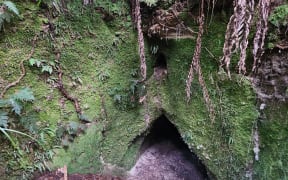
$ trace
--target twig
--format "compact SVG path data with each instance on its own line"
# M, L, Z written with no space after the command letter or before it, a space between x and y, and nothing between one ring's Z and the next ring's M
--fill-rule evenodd
M23 78L26 74L26 71L24 65L24 61L29 60L32 56L34 54L36 41L37 39L37 35L35 35L32 42L32 48L28 56L20 62L21 75L13 82L8 84L3 90L0 95L0 99L2 99L7 91L12 87L16 86Z

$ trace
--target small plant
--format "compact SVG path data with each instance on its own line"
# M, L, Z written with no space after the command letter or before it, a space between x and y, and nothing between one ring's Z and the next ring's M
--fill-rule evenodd
M86 125L77 122L71 121L69 123L64 125L60 125L56 131L56 137L59 139L61 139L61 143L64 148L69 146L70 143L73 142L74 138L78 136L80 134L84 132L85 132L86 128L87 128Z
M55 62L52 61L42 60L32 58L30 59L29 60L29 65L31 66L35 66L39 68L41 68L41 72L43 73L46 72L50 74L54 73L53 72L53 67L55 67Z
M35 170L42 171L49 169L46 162L52 159L53 154L52 147L50 143L55 140L56 134L56 130L50 128L46 125L45 127L40 127L40 123L38 123L38 117L35 111L27 111L28 107L24 113L24 107L28 103L32 103L35 99L32 91L28 88L23 88L12 95L5 99L0 99L0 140L6 139L9 141L6 141L12 145L11 149L5 145L10 145L2 142L1 146L5 149L6 156L5 154L4 158L8 161L4 165L7 171L13 172L20 171L21 175L22 175L21 179L29 179ZM21 132L22 130L26 130L27 133ZM30 161L33 160L33 163Z
M102 71L98 73L98 79L101 81L105 81L109 79L110 77L110 73L106 70L104 71Z
M269 18L269 22L273 24L274 26L278 27L282 26L286 26L288 23L288 5L286 4L287 5L283 5L275 8L275 10L271 14Z
M131 80L128 88L122 88L121 86L117 86L110 89L109 88L108 94L112 97L115 104L118 109L123 110L127 110L135 108L137 106L139 99L140 96L144 93L143 90L143 85L141 84L136 80Z
M275 28L270 28L269 30L268 41L267 45L269 49L273 49L275 46L282 47L281 45L281 41L286 41L285 38L287 33L288 17L288 4L276 7L269 17L269 21Z
M8 23L11 21L11 17L14 15L15 15L19 16L19 12L16 6L13 2L9 1L0 1L0 29L1 31L3 27L5 22L9 22Z
M8 98L9 99L1 99L0 102L0 132L10 141L14 148L18 149L17 144L13 139L8 133L9 132L16 133L30 138L34 140L36 140L36 139L29 135L19 131L11 129L8 128L9 122L9 118L7 110L11 110L14 114L20 116L23 108L23 103L27 102L31 102L35 99L32 92L29 88L24 88Z
M126 1L117 1L113 2L109 1L95 1L95 3L96 7L103 8L103 10L112 15L115 16L115 15L118 16L124 15L127 11L126 11L128 7L127 6L125 2Z

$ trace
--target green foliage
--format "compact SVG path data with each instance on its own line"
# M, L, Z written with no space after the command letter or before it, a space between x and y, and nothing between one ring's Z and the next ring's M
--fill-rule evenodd
M8 126L8 113L6 112L0 111L0 127L2 127L7 128Z
M110 73L106 70L102 71L101 70L98 74L98 79L101 81L105 81L110 78Z
M29 102L33 102L35 98L30 88L24 88L11 95L6 99L0 99L0 139L7 139L13 147L13 154L9 154L11 150L5 150L6 154L5 157L8 163L7 167L7 171L14 171L19 169L13 169L16 167L21 168L22 179L28 179L35 170L43 172L45 170L49 168L45 162L48 160L52 159L53 153L49 144L50 139L54 139L56 133L54 129L48 127L42 128L38 127L41 125L37 122L38 120L37 115L33 112L24 112L23 110L25 105ZM7 148L5 142L0 146L6 149ZM23 132L23 127L30 132ZM25 140L29 137L29 143ZM35 162L31 164L31 159Z
M143 88L141 84L139 84L137 80L131 80L128 88L124 88L119 85L109 89L108 94L112 97L115 104L118 109L123 110L128 110L137 107L138 101Z
M12 15L14 14L18 16L19 16L19 12L16 6L13 2L9 1L0 1L0 31L3 28L4 22L8 22L8 24L11 20Z
M87 127L83 124L73 121L71 121L64 125L60 125L56 131L56 137L59 139L61 139L61 143L63 147L68 147L70 143L74 141L74 138L85 131Z
M9 1L3 1L3 3L8 9L8 10L12 12L18 16L19 16L19 12L16 6L13 2Z
M8 129L9 119L8 112L4 111L6 110L9 109L17 115L21 115L21 112L23 108L23 103L27 102L31 102L35 99L32 92L29 88L25 88L21 90L12 95L7 99L1 99L0 102L0 129L3 134L8 138L13 146L16 147L16 143L14 141L7 132L8 131L20 134L26 136L27 136L33 139L35 139L28 135L18 131L10 129Z
M273 24L273 25L278 27L282 26L286 26L288 22L288 5L286 4L275 8L275 9L271 14L269 18L269 22Z
M30 59L29 60L29 65L32 66L37 66L35 67L41 68L41 72L43 73L48 72L46 73L52 74L53 72L53 68L55 67L55 63L53 61L41 60L32 58Z
M35 99L32 92L29 88L25 88L21 90L12 95L7 99L0 100L0 108L11 108L12 111L18 115L20 115L23 107L23 103L26 102L31 102Z
M96 1L95 4L97 7L101 7L102 8L107 12L110 14L115 15L121 16L127 14L127 3L125 1L121 0L115 2L107 1Z

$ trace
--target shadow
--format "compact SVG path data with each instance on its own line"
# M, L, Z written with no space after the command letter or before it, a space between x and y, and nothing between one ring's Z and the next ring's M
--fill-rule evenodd
M158 119L154 121L151 127L140 148L139 157L136 165L132 168L131 173L138 178L151 179L167 178L169 179L202 180L209 179L206 168L198 157L195 153L191 152L188 146L182 139L180 134L175 126L162 114Z

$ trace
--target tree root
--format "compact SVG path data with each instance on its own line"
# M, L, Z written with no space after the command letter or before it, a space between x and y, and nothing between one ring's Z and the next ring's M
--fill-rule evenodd
M78 115L82 115L82 111L80 106L79 101L77 98L71 96L68 92L63 85L62 76L63 76L63 72L59 64L58 69L58 78L57 87L61 94L67 99L73 103L76 111ZM56 55L56 59L59 63L60 56L60 53L58 52Z
M32 42L32 48L28 56L20 62L21 75L13 82L8 84L1 93L0 95L0 99L2 99L7 91L12 87L16 86L24 77L26 75L26 71L24 65L24 61L29 60L32 56L34 54L37 37L37 35L35 35Z

